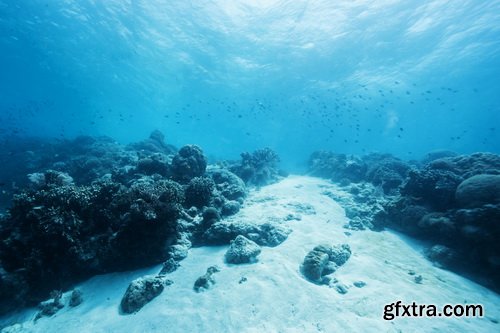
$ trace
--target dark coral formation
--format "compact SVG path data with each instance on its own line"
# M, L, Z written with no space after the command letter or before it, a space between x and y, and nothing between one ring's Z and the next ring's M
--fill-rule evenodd
M2 242L0 246L0 257L3 268L23 284L19 296L28 304L37 300L55 287L66 288L79 279L98 273L136 268L144 265L162 262L167 255L168 246L175 242L176 220L180 213L183 194L181 186L173 181L140 178L128 188L120 184L111 182L96 182L88 186L48 186L40 190L28 190L16 196L8 219L1 223Z
M181 183L185 183L189 182L192 178L197 177L203 176L205 172L207 165L207 158L205 157L201 148L195 145L187 145L182 147L174 157L172 161L172 167L171 165L173 179Z
M437 152L428 154L421 162L405 162L387 155L372 154L363 157L349 156L327 152L316 152L310 158L310 170L312 174L328 178L343 185L348 185L345 189L351 193L358 208L345 198L334 198L344 205L348 217L356 224L378 228L389 227L418 238L430 241L434 244L427 252L428 258L437 264L447 268L466 273L477 281L500 291L500 223L500 156L489 153L477 153L469 155L459 155L448 152ZM370 190L371 186L382 189L380 191ZM363 182L371 183L369 186L360 186ZM331 193L325 191L326 195L335 196Z
M143 153L139 159L139 152L123 146L108 137L98 137L80 136L72 140L52 140L44 138L16 138L3 142L3 149L0 153L2 177L1 182L6 182L2 189L11 196L0 196L0 208L10 207L12 194L24 187L41 179L39 175L47 170L65 173L71 176L75 183L81 185L87 185L96 180L102 178L120 175L130 177L129 173L134 173L137 161L149 155ZM27 174L34 174L28 179Z
M215 188L215 183L211 178L205 177L193 177L186 186L185 193L186 198L185 203L187 207L194 206L198 208L202 208L204 206L209 206L211 200L213 196L213 192Z
M240 177L247 184L257 186L262 186L274 183L281 179L283 176L283 172L278 169L277 166L280 160L278 154L271 149L266 147L266 148L256 150L252 153L246 152L241 154L241 162L231 167L230 170Z
M44 146L36 146L27 168L19 168L24 173L25 187L15 195L8 213L0 217L0 314L27 305L34 305L47 298L51 290L66 290L76 283L95 274L132 269L165 262L161 275L167 274L178 267L178 262L186 257L191 244L224 216L236 214L246 195L245 183L229 170L213 166L207 173L207 160L199 146L187 145L178 150L165 143L163 135L155 130L148 139L135 144L123 146L108 138L79 137L71 141L48 143Z

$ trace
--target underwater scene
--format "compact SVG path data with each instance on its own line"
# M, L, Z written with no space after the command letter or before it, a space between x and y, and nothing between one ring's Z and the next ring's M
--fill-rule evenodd
M99 332L323 332L500 332L500 0L0 0L0 333Z

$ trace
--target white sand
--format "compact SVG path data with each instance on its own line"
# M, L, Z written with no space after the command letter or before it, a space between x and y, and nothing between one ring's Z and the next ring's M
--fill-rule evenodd
M16 332L171 332L380 332L500 332L500 324L492 322L500 319L500 297L495 293L455 274L435 267L423 257L420 245L391 232L354 231L351 236L346 236L342 227L346 222L343 209L331 199L320 193L326 189L336 191L335 187L326 181L309 177L291 176L281 182L251 193L242 211L232 218L263 223L272 220L288 224L294 230L284 243L274 248L264 247L257 263L245 265L226 265L223 260L227 247L207 247L191 249L188 258L181 262L181 267L168 277L175 282L159 296L134 315L119 315L119 303L130 281L145 274L154 274L161 270L159 266L137 271L95 277L77 287L83 292L85 302L75 308L66 307L51 318L41 318L34 324L35 308L0 320L0 324L20 323L4 331ZM347 294L341 295L335 289L310 283L300 275L299 266L307 252L320 243L340 244L349 243L353 253L349 261L333 275L350 288ZM448 304L481 303L485 309L484 318L398 318L386 322L382 317L384 305L397 300L407 303L435 304L439 307ZM218 265L222 271L214 275L217 282L209 291L199 293L193 291L194 281L212 265ZM412 270L423 277L423 284L416 284L408 270ZM300 204L313 206L316 214L300 212ZM289 213L301 214L302 220L283 221ZM367 286L358 289L351 284L356 281L365 281ZM247 278L246 282L238 284L242 276Z

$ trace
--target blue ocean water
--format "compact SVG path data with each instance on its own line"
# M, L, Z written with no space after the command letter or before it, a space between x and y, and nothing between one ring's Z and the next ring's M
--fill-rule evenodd
M500 152L500 128L500 1L396 1L294 1L272 0L237 1L231 0L177 1L155 0L102 1L86 0L1 0L0 8L0 135L72 138L78 135L106 135L125 143L145 138L154 128L165 132L167 142L178 146L188 143L198 143L210 157L237 158L240 152L267 146L276 150L289 169L299 165L313 150L326 149L344 153L387 152L406 159L418 158L428 151L444 149L465 153L477 151Z
M368 327L375 331L412 331L429 327L445 332L464 327L486 332L497 330L500 283L500 31L500 0L197 0L0 0L0 332L103 331L164 331L166 326L183 331L186 323L202 331L247 331L249 319L259 323L254 331L326 331L333 327L356 332ZM483 303L487 315L465 321L418 322L386 323L380 317L383 306L417 299L426 303ZM156 299L154 312L146 305L166 289L179 296ZM125 278L145 273L135 269L157 271L152 277ZM261 291L242 289L256 282ZM182 316L195 308L193 319ZM309 303L304 312L299 302Z

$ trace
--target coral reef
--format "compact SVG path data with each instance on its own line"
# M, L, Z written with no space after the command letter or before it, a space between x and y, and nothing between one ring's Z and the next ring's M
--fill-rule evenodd
M227 169L213 166L207 171L207 160L199 146L187 145L178 150L167 144L161 131L154 131L147 140L123 146L109 138L82 136L75 139L50 142L34 140L19 144L31 152L15 163L7 165L8 174L22 186L13 197L7 214L0 214L0 314L28 305L34 305L47 298L53 289L68 290L76 283L95 274L132 269L163 262L162 277L179 267L178 262L186 257L193 241L198 241L207 230L224 216L234 215L238 212L246 194L244 181ZM16 177L16 169L23 174L23 178Z
M366 228L381 229L388 227L435 244L427 252L427 257L438 265L457 271L466 273L481 283L500 291L500 245L494 240L500 238L500 226L494 222L500 220L500 156L488 153L477 153L469 155L460 155L450 152L435 152L427 154L421 162L405 162L386 154L371 154L361 157L345 155L322 151L313 153L309 162L311 174L327 178L339 184L346 194L340 195L336 191L325 190L324 194L336 200L343 206L350 221L346 228L357 230ZM321 259L317 256L311 259Z
M0 258L4 270L21 282L19 293L26 293L22 299L27 304L37 301L57 286L66 288L79 279L98 273L135 268L164 261L168 255L168 246L174 244L176 237L176 220L182 208L183 192L182 187L173 181L144 177L139 179L128 188L114 182L96 182L89 186L62 186L50 185L40 190L27 190L16 196L8 218L1 222Z
M199 146L187 145L178 150L166 143L162 132L154 131L147 140L123 146L109 138L82 136L72 140L51 141L35 140L18 143L30 153L6 166L7 176L24 188L14 195L7 214L0 215L0 314L27 305L34 305L45 299L53 289L68 289L77 282L95 274L131 269L166 262L161 275L169 273L178 267L178 261L186 257L191 244L191 239L201 235L223 216L236 214L246 195L245 183L227 169L213 167L205 176L207 160Z

